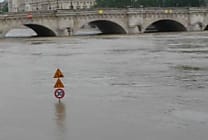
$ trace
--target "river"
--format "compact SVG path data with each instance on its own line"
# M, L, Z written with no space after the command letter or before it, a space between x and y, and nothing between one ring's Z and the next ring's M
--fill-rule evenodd
M208 32L174 33L155 34L102 36L91 36L60 38L9 38L0 40L0 61L1 67L0 71L1 75L0 83L1 87L0 110L0 139L5 140L137 140L206 140L208 136L207 132L208 124ZM65 77L61 79L65 86L66 97L59 103L54 96L54 85L56 81L53 76L57 68L61 69Z

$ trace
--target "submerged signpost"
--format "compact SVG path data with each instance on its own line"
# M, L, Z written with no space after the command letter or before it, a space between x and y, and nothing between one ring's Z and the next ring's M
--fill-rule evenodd
M63 97L64 99L65 94L64 87L64 85L60 78L63 78L64 76L60 69L57 69L55 73L53 78L58 78L54 86L55 89L54 94L54 95L59 101L60 102Z

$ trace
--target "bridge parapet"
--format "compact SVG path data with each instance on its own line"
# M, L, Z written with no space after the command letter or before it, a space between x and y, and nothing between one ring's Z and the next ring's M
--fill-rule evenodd
M56 14L59 15L112 15L125 14L127 13L127 9L106 9L100 8L102 9L98 9L84 10L75 10L61 9L56 11ZM101 11L103 12L100 12Z

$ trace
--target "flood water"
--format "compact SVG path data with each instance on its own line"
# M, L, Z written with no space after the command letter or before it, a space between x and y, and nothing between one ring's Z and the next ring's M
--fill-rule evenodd
M207 132L208 128L208 32L196 33L179 33L149 34L126 36L92 36L60 38L26 38L0 39L0 62L1 66L0 71L1 76L0 81L1 90L0 107L0 139L3 140L177 140L205 140L208 136ZM53 94L54 90L53 87L56 81L53 76L57 68L61 69L65 76L62 80L65 86L66 97L59 103Z

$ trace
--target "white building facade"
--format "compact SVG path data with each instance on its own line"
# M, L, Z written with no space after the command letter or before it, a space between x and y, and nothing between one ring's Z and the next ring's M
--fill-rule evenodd
M95 4L95 0L8 0L9 13L10 12L16 12L33 11L45 11L49 10L64 9L88 9L94 6Z

